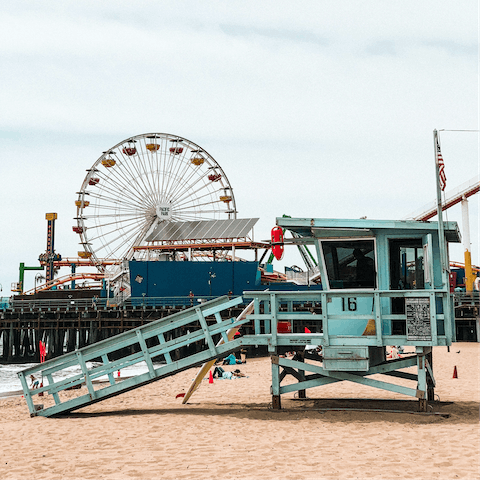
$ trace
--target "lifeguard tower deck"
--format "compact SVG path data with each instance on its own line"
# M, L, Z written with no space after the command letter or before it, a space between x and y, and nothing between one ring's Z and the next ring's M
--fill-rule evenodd
M277 225L295 234L291 244L313 245L316 250L323 290L301 291L252 291L232 299L225 297L202 304L23 371L19 374L30 414L48 416L72 411L225 355L246 345L267 345L272 361L272 408L281 408L281 394L298 391L301 399L307 389L341 381L350 381L399 393L419 399L419 408L426 412L429 399L433 401L435 383L432 358L432 346L449 346L454 340L454 316L449 282L447 242L460 242L460 235L455 222L384 221L289 218L277 218ZM117 383L113 375L117 369L143 361L147 362L148 372ZM200 340L204 341L204 350L173 362L171 352L179 347ZM234 319L225 319L220 315L231 306L247 303L245 299L253 299L254 311ZM386 349L389 345L414 347L414 353L400 359L387 360ZM253 320L254 334L230 341L230 330ZM46 408L33 402L34 396L45 392L52 394L56 405ZM27 385L28 375L42 373L46 385L34 390ZM370 378L374 374L384 374L390 379L400 378L413 381L411 387ZM87 386L88 393L74 398L63 395L63 391L83 384ZM179 327L199 322L201 328L181 336L174 336ZM56 374L74 366L79 367L81 373L57 381ZM281 383L287 375L293 375L298 381L287 385ZM106 375L108 379L107 385L94 384L93 380ZM311 334L301 330L298 324L304 325L307 318ZM310 344L322 347L322 353L306 349ZM281 355L287 351L296 351L293 360ZM93 360L101 363L89 369L86 362ZM402 370L417 366L416 375ZM307 304L314 305L311 311L298 308ZM165 365L153 364L161 359Z

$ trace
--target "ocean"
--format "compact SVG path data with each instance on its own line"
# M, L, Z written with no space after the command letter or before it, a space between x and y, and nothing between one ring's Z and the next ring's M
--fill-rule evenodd
M0 364L0 395L22 390L21 383L16 373L39 364L34 363L29 364ZM139 362L138 364L124 368L120 372L120 377L130 377L148 372L148 368L146 362ZM64 370L53 376L55 380L66 378L81 373L80 366L76 366ZM87 362L87 368L91 368L96 364L91 362ZM159 367L163 364L154 364L154 369ZM106 375L103 377L99 377L99 379L108 379ZM118 375L115 372L115 377Z

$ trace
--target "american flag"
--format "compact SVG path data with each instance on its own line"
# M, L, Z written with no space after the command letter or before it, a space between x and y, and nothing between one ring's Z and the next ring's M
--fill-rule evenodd
M446 179L445 168L443 158L441 152L438 136L436 138L436 160L438 168L438 172L441 190L444 191L446 186Z

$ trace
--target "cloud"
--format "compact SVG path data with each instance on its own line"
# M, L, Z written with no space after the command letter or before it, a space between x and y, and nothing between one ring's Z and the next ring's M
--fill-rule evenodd
M267 238L275 217L283 214L334 217L400 218L434 198L432 130L436 128L478 128L477 7L468 2L352 2L211 2L169 1L158 3L143 1L28 2L20 0L0 7L3 22L0 34L0 105L0 148L2 175L10 181L2 188L0 208L4 217L1 238L4 253L0 258L1 282L4 286L16 278L20 261L34 263L45 246L45 212L58 211L57 246L62 255L75 255L78 240L71 230L75 199L86 172L104 150L133 135L154 131L179 134L201 145L221 164L233 185L241 216L262 217L256 229L257 238ZM472 177L478 170L478 136L444 132L441 136L449 184L453 187ZM479 202L471 200L473 254L478 264L478 236L473 234ZM452 210L451 217L462 218Z

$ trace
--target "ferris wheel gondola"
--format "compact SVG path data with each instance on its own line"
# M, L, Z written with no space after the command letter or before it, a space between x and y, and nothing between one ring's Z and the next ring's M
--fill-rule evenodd
M75 202L77 209L77 224L73 229L79 236L83 251L79 256L86 257L102 272L106 270L104 259L132 259L134 255L133 246L145 245L145 238L154 225L161 221L174 222L236 218L236 206L233 190L224 171L215 159L198 145L182 137L170 134L154 133L134 136L124 140L102 154L87 172Z

